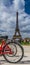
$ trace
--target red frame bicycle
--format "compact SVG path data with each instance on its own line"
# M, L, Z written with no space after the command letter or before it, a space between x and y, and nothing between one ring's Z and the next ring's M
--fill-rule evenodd
M24 55L24 50L22 46L21 47L21 43L20 45L19 42L14 40L13 42L13 40L7 43L6 42L4 39L2 41L1 39L0 50L0 56L3 55L6 61L8 61L10 63L15 63L22 60L22 59Z
M13 50L12 52L11 48L9 48L8 44L5 49L5 51L6 51L8 52L3 52L4 48L4 47L6 44L7 43L3 40L5 39L1 40L0 49L0 55L7 54L7 53L12 54L13 54ZM9 49L9 50L8 51L8 49Z

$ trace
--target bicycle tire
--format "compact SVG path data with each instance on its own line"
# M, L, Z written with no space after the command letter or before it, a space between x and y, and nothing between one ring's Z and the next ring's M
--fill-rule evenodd
M14 62L9 61L6 57L5 54L3 55L6 61L10 63L16 63L22 60L22 59L24 55L24 50L22 46L20 46L22 45L18 43L20 42L14 41L15 43L16 44L20 47L22 51L22 55L20 59L18 61ZM6 45L11 44L9 43L5 45L4 49L5 49ZM4 52L4 50L2 51Z

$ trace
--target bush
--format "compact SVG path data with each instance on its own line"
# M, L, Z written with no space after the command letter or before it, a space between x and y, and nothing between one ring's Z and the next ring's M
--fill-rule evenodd
M21 42L22 45L30 45L30 42Z

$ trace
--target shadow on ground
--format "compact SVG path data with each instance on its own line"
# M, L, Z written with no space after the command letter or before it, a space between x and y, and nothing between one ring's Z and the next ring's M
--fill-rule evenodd
M30 64L30 60L28 60L24 61L18 62L18 64ZM8 62L5 60L0 60L0 64L4 64ZM16 64L17 64L17 63L16 62Z
M20 61L16 63L17 65L17 63L20 64L30 64L30 60L26 60L24 61ZM0 65L7 63L7 61L5 60L0 60ZM26 56L25 56L23 57L28 57ZM13 64L14 64L14 63L13 62Z

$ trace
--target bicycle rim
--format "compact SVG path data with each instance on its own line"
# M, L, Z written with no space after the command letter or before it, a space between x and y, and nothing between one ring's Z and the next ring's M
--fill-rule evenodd
M17 49L17 54L16 52L15 56L10 57L12 56L8 57L5 53L4 56L4 57L6 60L7 61L10 63L15 63L21 60L22 60L23 56L24 56L24 52L23 48L19 43L15 42L15 44L13 45L15 45ZM8 44L10 44L9 42Z

